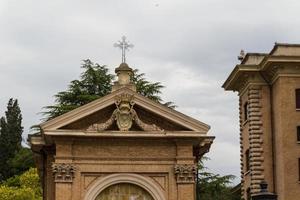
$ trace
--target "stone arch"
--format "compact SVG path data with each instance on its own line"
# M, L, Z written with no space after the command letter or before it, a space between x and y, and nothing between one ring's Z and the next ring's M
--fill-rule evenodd
M166 200L164 193L158 185L153 181L150 178L146 177L136 174L118 173L120 174L114 174L103 177L96 181L88 190L84 198L84 200L95 200L96 198L102 191L110 186L121 183L128 183L136 185L144 189L152 196L154 200Z

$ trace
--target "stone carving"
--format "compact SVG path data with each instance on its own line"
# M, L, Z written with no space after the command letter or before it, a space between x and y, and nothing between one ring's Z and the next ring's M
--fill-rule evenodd
M52 166L52 170L55 182L65 182L69 183L73 182L74 175L75 169L75 168L72 164L64 163L53 163Z
M120 131L127 131L131 128L133 119L133 111L132 113L134 103L133 99L133 95L127 94L126 93L116 97L116 99L115 103L117 107L118 108L114 111L113 115L117 116L116 117L117 124Z
M141 120L139 118L137 114L133 108L132 110L133 118L137 125L145 131L162 131L162 129L154 124L149 124L145 123Z
M93 124L90 126L89 126L87 130L90 131L101 131L105 130L111 126L115 120L115 114L113 113L111 117L104 123L97 124Z
M120 131L129 131L132 126L134 120L136 123L142 130L147 131L162 131L162 129L158 127L154 124L149 124L145 123L141 120L139 118L136 112L133 108L134 104L134 95L125 93L117 96L116 97L115 103L117 108L114 111L112 115L105 123L95 124L92 125L86 130L91 131L101 131L105 130L110 127L113 123L115 120Z
M197 168L196 165L188 164L176 164L174 170L175 168L175 173L177 181L177 183L194 183L195 181L195 176L197 172Z

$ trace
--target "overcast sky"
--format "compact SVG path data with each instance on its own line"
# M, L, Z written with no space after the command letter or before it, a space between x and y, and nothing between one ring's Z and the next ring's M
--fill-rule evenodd
M18 98L23 116L24 134L28 134L30 125L39 123L41 107L53 104L53 95L60 91L65 90L70 81L79 77L81 72L80 65L82 60L89 58L93 61L109 67L111 72L119 65L121 60L120 51L112 46L124 35L136 46L128 53L127 62L133 68L137 68L146 74L147 79L160 82L167 87L163 91L163 100L175 102L178 110L212 126L209 135L215 135L216 139L208 155L211 160L207 162L207 166L215 173L239 175L239 146L238 99L236 93L224 91L221 86L238 61L237 56L242 48L247 52L270 52L275 42L300 43L300 16L299 12L300 2L296 0L286 0L282 1L270 0L255 0L249 1L237 0L115 0L63 1L59 0L41 1L0 0L0 116L4 114L9 97Z

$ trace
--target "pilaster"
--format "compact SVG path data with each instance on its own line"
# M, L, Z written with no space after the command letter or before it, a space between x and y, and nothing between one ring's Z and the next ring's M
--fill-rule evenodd
M52 168L53 175L55 184L55 200L72 200L72 185L74 177L75 169L74 165L70 163L53 163Z
M193 146L191 141L187 141L185 142L177 142L177 161L174 167L174 173L176 178L177 188L177 192L178 200L194 200L195 198L195 176L197 171L197 167L195 163L195 159L193 156Z

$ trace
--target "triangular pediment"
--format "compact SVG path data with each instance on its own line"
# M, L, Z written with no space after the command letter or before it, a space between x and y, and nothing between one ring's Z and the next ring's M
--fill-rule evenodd
M41 124L41 128L45 131L66 130L102 131L120 131L124 127L130 124L130 128L125 131L194 131L203 133L207 133L210 127L204 123L183 114L151 100L139 94L128 88L124 87L92 102L53 119ZM126 116L126 108L130 109L130 113ZM125 101L124 106L121 102ZM125 114L123 114L123 106L124 110Z

